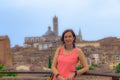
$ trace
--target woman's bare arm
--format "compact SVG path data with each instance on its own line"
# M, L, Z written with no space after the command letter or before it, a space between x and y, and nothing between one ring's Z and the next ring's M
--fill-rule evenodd
M78 52L78 57L80 61L80 65L81 64L83 68L77 71L79 75L80 74L81 74L88 71L89 69L89 67L85 56L81 49L79 49Z
M56 69L57 65L57 59L59 52L59 48L57 48L57 50L55 52L52 63L52 71L54 74L54 75L58 74L57 67Z

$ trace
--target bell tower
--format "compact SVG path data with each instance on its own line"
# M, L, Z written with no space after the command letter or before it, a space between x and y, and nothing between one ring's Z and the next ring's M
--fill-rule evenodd
M79 31L78 36L80 41L82 41L82 37L81 30L80 28Z
M53 32L54 32L57 37L58 35L58 18L55 16L54 15L53 22Z

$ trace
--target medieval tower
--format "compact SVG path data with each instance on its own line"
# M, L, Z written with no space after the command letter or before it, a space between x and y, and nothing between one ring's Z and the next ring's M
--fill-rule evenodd
M53 19L53 31L57 37L58 35L58 18L55 16Z

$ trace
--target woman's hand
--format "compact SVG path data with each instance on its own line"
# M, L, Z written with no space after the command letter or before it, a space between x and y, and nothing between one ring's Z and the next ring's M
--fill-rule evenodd
M66 80L72 80L74 78L75 74L76 73L73 73L67 77Z
M59 80L68 80L59 75L57 78Z

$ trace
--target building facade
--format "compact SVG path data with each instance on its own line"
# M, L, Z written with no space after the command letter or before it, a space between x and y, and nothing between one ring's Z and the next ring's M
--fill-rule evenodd
M38 48L40 50L47 49L51 47L56 47L61 45L61 39L60 41L61 38L62 37L57 34L59 33L58 30L59 32L58 27L58 19L55 15L53 18L53 32L50 26L48 26L48 29L43 36L35 37L25 37L24 47L29 47ZM80 29L79 32L77 36L76 41L78 42L82 41L82 37Z

